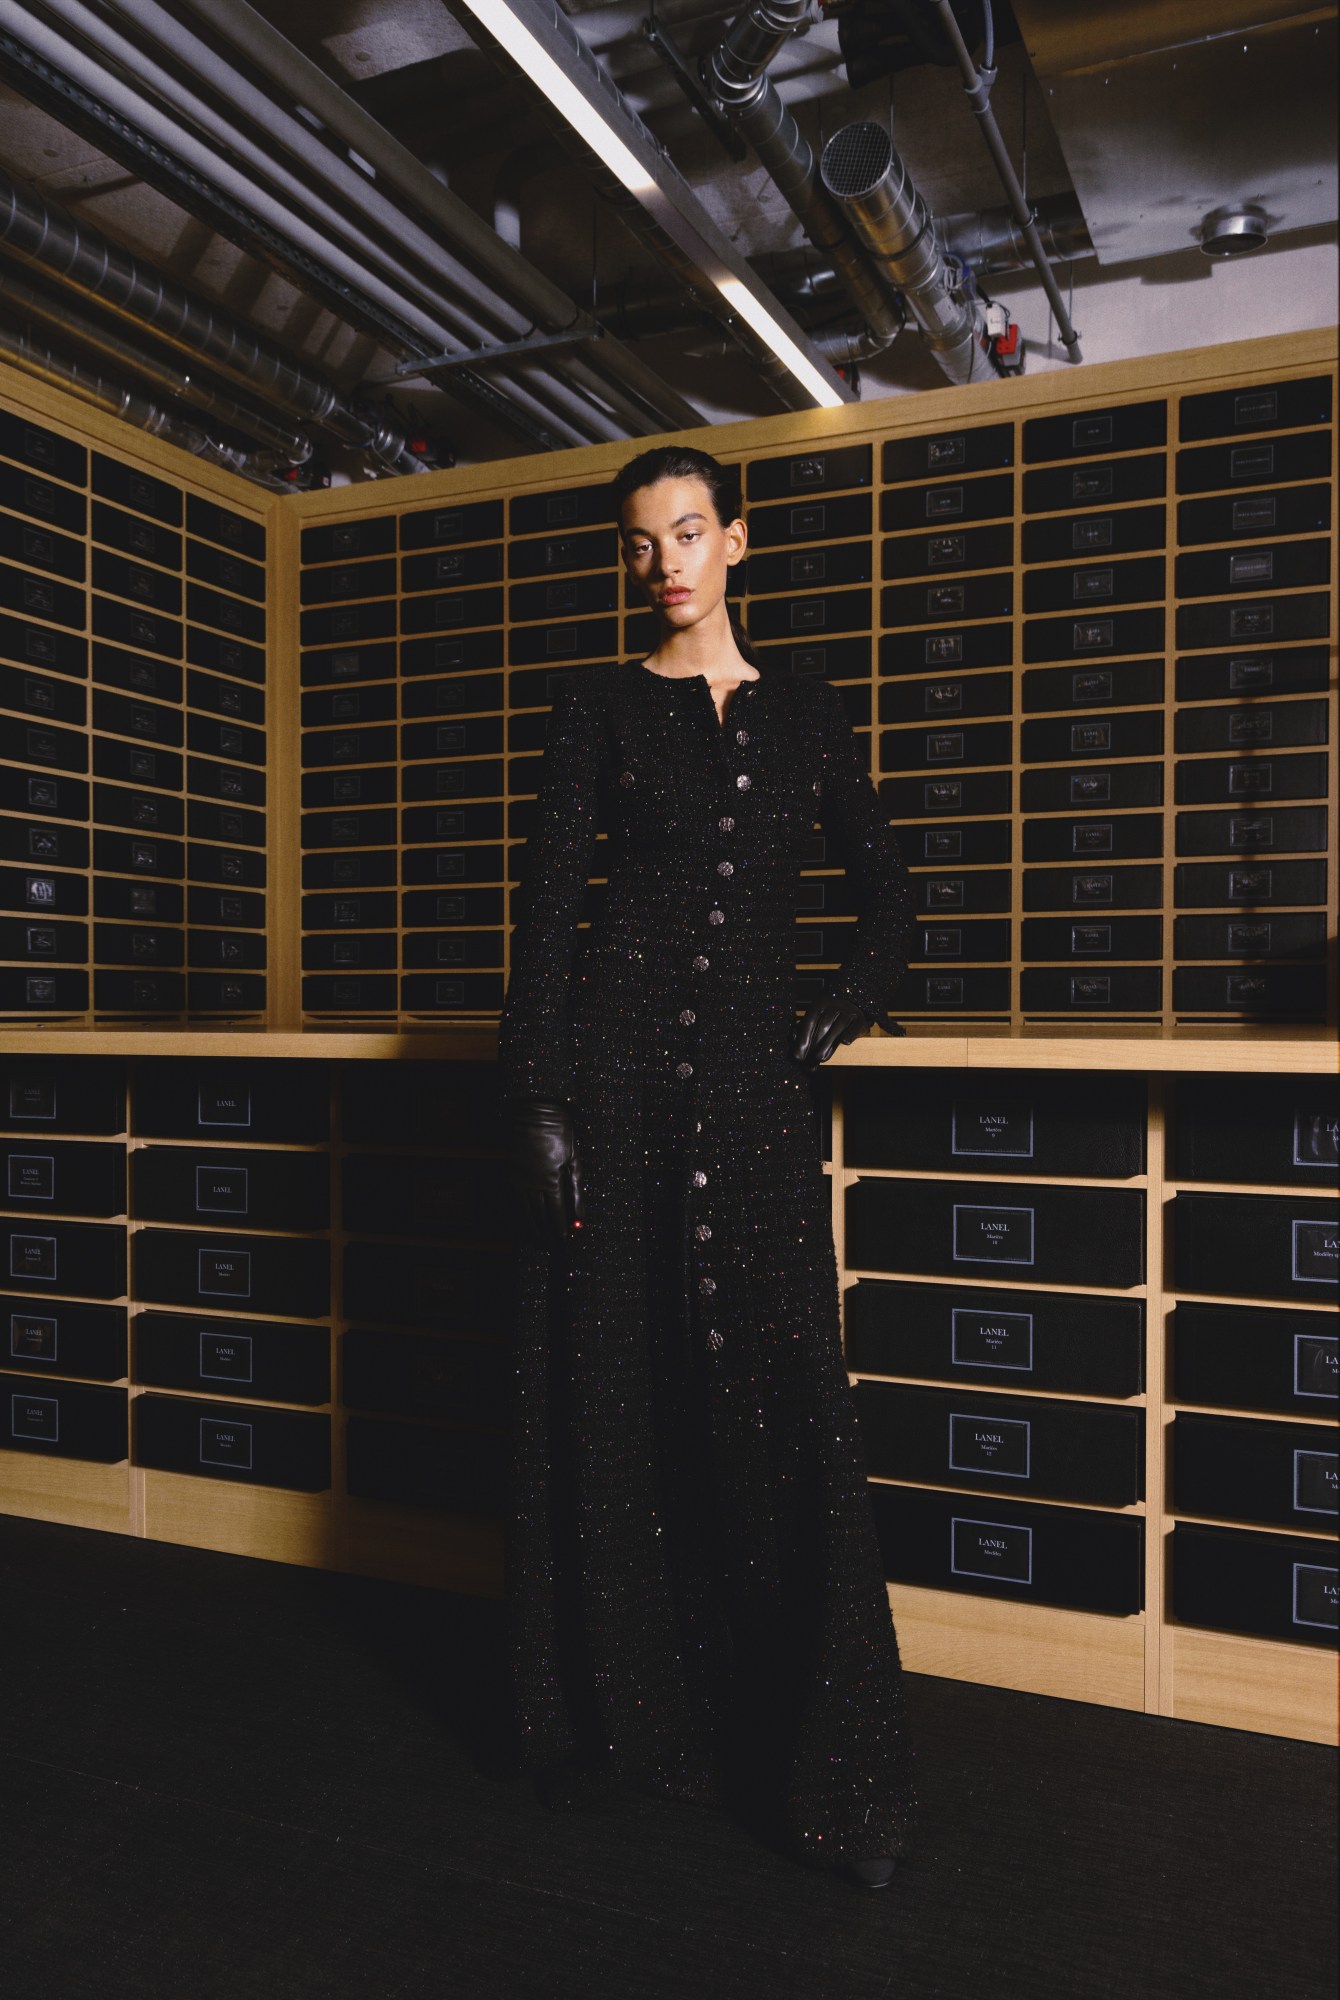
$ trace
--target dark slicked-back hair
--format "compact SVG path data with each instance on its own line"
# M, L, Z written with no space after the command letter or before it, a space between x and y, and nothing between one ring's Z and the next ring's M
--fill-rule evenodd
M611 511L616 523L620 523L624 505L631 494L665 480L699 478L707 487L717 519L723 528L743 515L739 472L723 465L709 454L693 447L673 445L655 448L636 457L622 468L611 483ZM735 607L728 604L727 610L737 647L749 665L762 666Z

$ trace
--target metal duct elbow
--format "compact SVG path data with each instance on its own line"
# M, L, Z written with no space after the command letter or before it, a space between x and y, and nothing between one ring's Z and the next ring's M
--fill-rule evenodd
M844 210L861 241L878 260L900 292L947 378L957 384L988 379L996 374L985 343L985 334L972 305L954 297L933 220L884 127L862 120L840 130L826 143L819 166L823 185Z
M807 23L810 9L809 0L754 0L731 25L719 46L703 60L704 79L724 108L756 99L764 87L763 73L785 40Z

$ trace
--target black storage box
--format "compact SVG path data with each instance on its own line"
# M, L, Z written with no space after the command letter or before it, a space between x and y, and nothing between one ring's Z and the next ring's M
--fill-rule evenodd
M997 1272L1047 1283L1128 1287L1140 1284L1145 1276L1143 1191L980 1182L861 1178L847 1192L847 1261L855 1269L967 1276Z
M268 1401L318 1404L330 1401L330 1348L328 1328L245 1319L230 1319L148 1311L137 1314L134 1323L134 1380L157 1387L259 1397Z
M987 1391L926 1389L863 1380L857 1384L856 1402L869 1468L873 1474L930 1484L979 1488L999 1483L1014 1492L1114 1506L1134 1505L1144 1494L1143 1413L1079 1401L1051 1402L1016 1396L992 1398Z
M505 1344L362 1328L347 1332L342 1343L342 1401L350 1409L471 1425L504 1426L508 1411L509 1356Z
M1178 1180L1269 1183L1305 1187L1334 1185L1340 1175L1340 1084L1333 1076L1186 1076L1177 1082L1175 1169Z
M88 1377L115 1382L127 1373L127 1316L126 1307L86 1304L32 1296L6 1298L3 1310L5 1337L0 1352L0 1366L11 1368L40 1366L44 1374Z
M127 1458L126 1390L33 1377L5 1376L0 1379L0 1448L112 1464Z
M149 1394L134 1398L133 1463L145 1468L311 1492L330 1488L330 1420L326 1415Z
M1340 1262L1340 1214L1335 1203L1305 1198L1180 1192L1172 1203L1177 1285L1180 1289L1232 1296L1294 1299L1325 1304L1334 1303Z
M1337 1439L1333 1427L1213 1417L1181 1412L1171 1426L1173 1504L1177 1512L1288 1526L1326 1528L1337 1516Z
M870 1493L888 1580L1129 1617L1143 1609L1144 1522L1136 1516L872 1483Z
M124 1065L95 1058L36 1058L10 1054L0 1064L0 1118L7 1129L22 1131L115 1135L126 1130Z
M1333 1546L1322 1542L1179 1523L1173 1530L1171 1550L1172 1599L1175 1618L1184 1624L1333 1647L1337 1644L1337 1608L1340 1603L1340 1579Z
M1174 1396L1180 1402L1323 1416L1337 1403L1337 1333L1330 1315L1275 1308L1215 1305L1183 1301L1172 1315Z
M161 1230L146 1227L135 1234L135 1282L137 1296L148 1302L189 1306L200 1305L283 1316L322 1318L330 1309L330 1244L324 1239L226 1235L187 1229Z
M1144 1388L1144 1302L1098 1296L906 1283L866 1278L848 1287L845 1294L846 1360L851 1371L1014 1386L1111 1397L1132 1397Z
M126 1212L126 1153L123 1145L27 1137L0 1141L0 1204L25 1211L95 1217L117 1216Z
M1143 1173L1145 1161L1145 1092L1143 1079L1092 1074L1081 1079L1046 1071L963 1072L875 1072L865 1074L848 1094L845 1112L845 1152L848 1165L962 1172L964 1162L991 1161L990 1171L1062 1177L1124 1178Z
M329 1131L329 1073L325 1063L304 1061L208 1062L186 1059L156 1059L137 1068L134 1084L134 1129L139 1136L251 1142L317 1143L326 1139Z
M505 1334L511 1322L513 1261L501 1253L373 1241L347 1242L344 1253L344 1304L348 1318L422 1326L433 1331L479 1335Z
M136 1216L143 1220L196 1223L208 1227L232 1228L249 1225L267 1230L317 1231L328 1227L330 1219L330 1164L326 1153L246 1150L206 1151L193 1147L148 1146L133 1153L134 1201Z
M347 1489L351 1497L417 1506L449 1512L490 1516L500 1514L506 1501L506 1442L493 1435L352 1417L347 1424Z
M28 1293L34 1286L92 1299L120 1299L126 1292L126 1234L124 1228L111 1225L39 1220L36 1216L5 1221L0 1249L0 1291Z

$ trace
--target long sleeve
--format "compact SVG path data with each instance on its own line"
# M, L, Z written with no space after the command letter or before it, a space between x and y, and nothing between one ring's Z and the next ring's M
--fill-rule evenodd
M827 687L824 726L824 773L819 815L825 832L833 835L855 894L858 916L849 953L830 983L833 996L850 1001L885 1028L906 972L916 929L907 871L871 780L839 695Z
M558 698L551 713L534 829L524 849L511 945L511 970L500 1030L499 1080L504 1098L532 1097L571 1102L574 1093L570 1005L570 984L579 921L596 837L599 750L597 718L569 691Z

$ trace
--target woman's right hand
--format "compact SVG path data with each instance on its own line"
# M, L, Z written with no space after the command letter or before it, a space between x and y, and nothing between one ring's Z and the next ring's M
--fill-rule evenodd
M567 1103L536 1099L516 1099L508 1107L506 1177L513 1199L519 1235L533 1245L553 1248L565 1241L571 1229L583 1226L582 1197L572 1109Z

